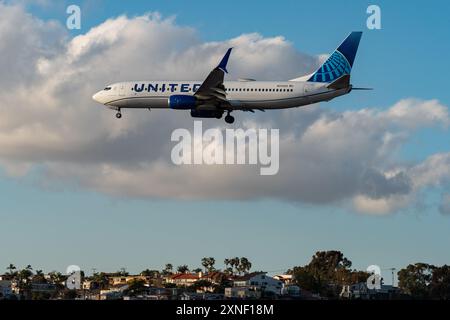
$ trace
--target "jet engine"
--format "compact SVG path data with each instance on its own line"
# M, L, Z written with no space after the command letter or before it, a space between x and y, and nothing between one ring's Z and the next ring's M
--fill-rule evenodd
M187 95L171 95L168 100L168 104L169 108L179 110L187 110L195 108L197 103L197 99L193 96Z

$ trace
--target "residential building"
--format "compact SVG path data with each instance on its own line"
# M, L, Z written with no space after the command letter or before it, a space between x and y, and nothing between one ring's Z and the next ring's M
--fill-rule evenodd
M112 286L125 285L132 281L139 280L141 280L148 284L150 283L152 279L150 276L134 275L130 275L126 276L115 276L109 277L109 281Z
M199 274L199 279L208 281L215 285L219 285L223 283L225 281L230 280L230 276L222 272L218 271L214 271L212 272L211 272L204 274L201 271Z
M241 276L235 277L233 280L233 287L249 287L264 292L270 292L274 294L280 295L283 287L283 282L275 279L269 276L264 272L254 272L256 273L251 273Z
M300 297L301 295L301 290L299 286L293 285L283 285L283 287L281 291L281 294L284 296L296 297Z
M257 299L261 298L261 291L260 291L253 287L247 286L239 286L237 287L229 287L225 288L225 298L230 299Z
M383 283L379 289L369 289L366 282L362 282L350 285L343 286L342 290L339 296L344 299L361 299L365 300L380 299L392 299L399 296L400 292L399 288L395 287L391 285L384 285Z
M287 274L283 274L281 275L275 275L273 278L277 280L281 281L286 285L292 285L294 280L293 275Z
M124 292L128 289L129 285L120 285L116 286L112 286L110 289L104 290L100 290L100 300L116 300L120 299L124 296Z
M12 281L8 280L0 280L0 299L3 298L10 296L13 294L12 287Z
M166 280L166 283L170 283L179 286L189 287L190 286L200 279L199 275L198 274L184 273L178 273L168 277Z

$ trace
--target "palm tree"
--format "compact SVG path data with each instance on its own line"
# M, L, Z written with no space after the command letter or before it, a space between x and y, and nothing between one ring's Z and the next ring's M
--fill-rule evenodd
M165 265L165 269L163 270L163 274L168 275L173 273L173 265L169 263Z
M215 258L211 257L205 257L201 259L202 265L205 269L205 271L210 272L214 270Z
M67 279L67 277L56 271L53 271L49 273L50 281L51 284L55 285L57 289L63 289L65 285L64 283Z
M225 268L224 272L228 274L233 274L232 259L226 258L224 261Z
M251 262L245 257L242 257L240 260L240 268L244 273L248 273L250 270L252 266Z
M13 276L17 273L13 270L16 270L16 266L13 264L11 262L7 268L8 271L9 269L9 275L12 276Z
M240 261L239 257L235 257L235 258L230 259L230 264L232 268L236 270L236 273L240 272L239 271L239 267Z
M180 273L185 273L189 271L189 267L186 265L181 265L177 267L177 272Z
M215 262L215 258L211 257L209 257L209 265L208 272L211 272L215 270L214 266L216 261Z
M36 272L32 279L32 282L37 283L46 283L47 281L44 274L42 270L36 270Z
M121 276L128 276L129 274L126 270L126 268L122 267L117 273Z

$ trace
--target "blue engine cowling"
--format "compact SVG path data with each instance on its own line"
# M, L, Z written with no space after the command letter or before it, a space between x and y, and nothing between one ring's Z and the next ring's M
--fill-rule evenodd
M182 110L187 110L195 108L196 106L197 99L193 96L185 95L173 95L169 97L168 102L169 108L173 109Z
M215 118L219 119L222 117L223 113L223 111L207 110L191 110L191 117L198 118Z

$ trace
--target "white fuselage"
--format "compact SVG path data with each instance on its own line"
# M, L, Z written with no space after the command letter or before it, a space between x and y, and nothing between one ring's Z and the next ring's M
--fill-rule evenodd
M350 88L336 90L327 88L326 84L303 81L249 81L227 81L223 83L226 90L226 99L230 102L231 110L260 109L279 109L297 107L328 100L348 93L352 89ZM113 109L130 108L169 108L168 98L173 95L194 95L203 82L199 81L136 81L134 82L124 82L113 84L95 94L92 99Z

